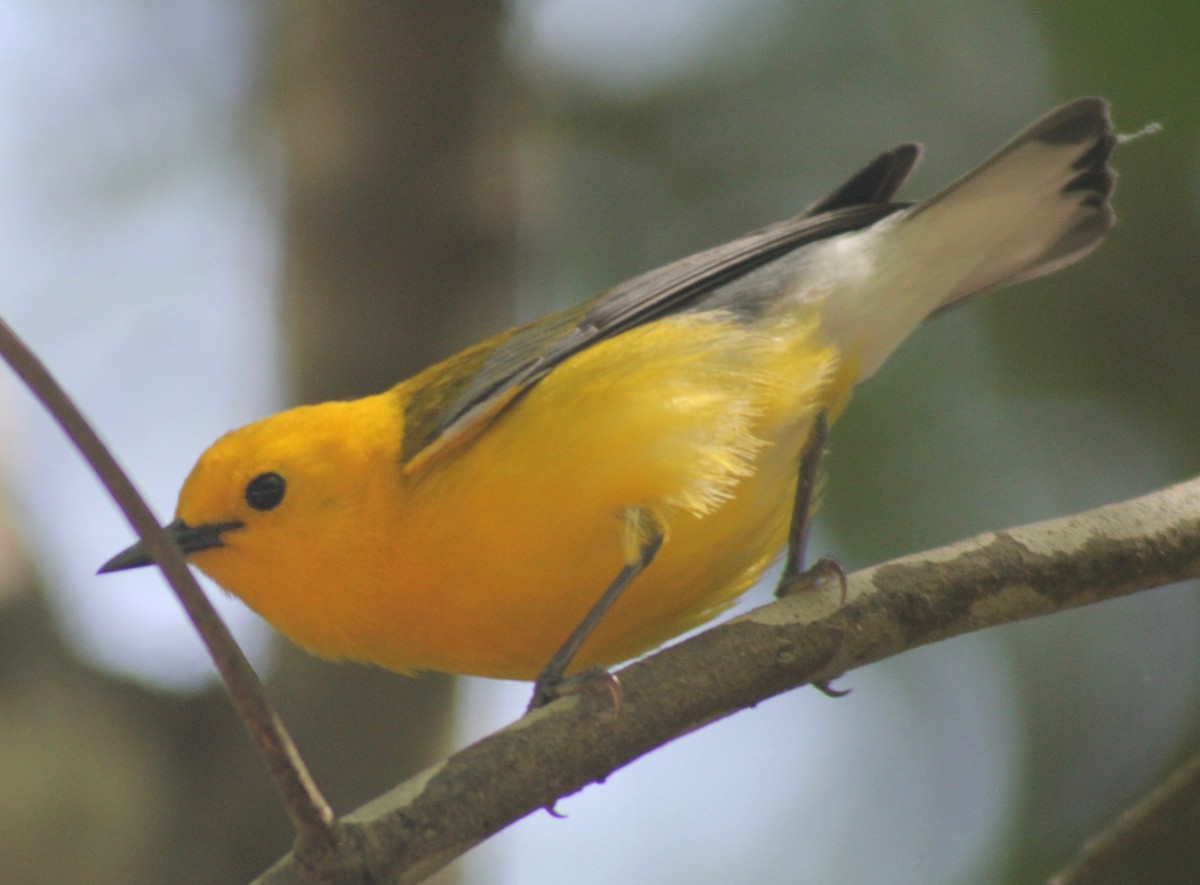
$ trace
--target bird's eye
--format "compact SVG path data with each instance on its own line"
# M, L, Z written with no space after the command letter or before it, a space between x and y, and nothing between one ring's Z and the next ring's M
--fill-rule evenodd
M280 504L284 497L286 489L286 482L280 474L273 472L268 472L259 475L250 480L245 489L244 496L247 503L255 510L264 511L272 510Z

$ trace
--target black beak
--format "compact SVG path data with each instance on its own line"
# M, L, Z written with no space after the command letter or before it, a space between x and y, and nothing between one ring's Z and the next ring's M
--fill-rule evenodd
M242 528L242 523L236 522L202 525L194 527L188 525L182 520L178 519L163 527L165 532L173 539L184 555L223 546L222 536L225 532ZM145 550L143 544L139 541L106 562L98 569L100 574L152 565L154 561Z

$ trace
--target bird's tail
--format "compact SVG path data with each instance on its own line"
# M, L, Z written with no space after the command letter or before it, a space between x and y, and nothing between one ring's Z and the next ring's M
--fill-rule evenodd
M960 262L965 272L933 312L941 311L971 297L1053 272L1083 258L1097 246L1116 220L1109 202L1117 176L1108 163L1116 141L1106 101L1098 98L1083 98L1062 106L1026 129L970 174L912 210L906 219L904 235L920 238L934 232L951 248L970 256L971 262Z
M1087 255L1116 221L1109 200L1116 178L1108 163L1116 142L1106 102L1098 98L1081 98L1056 109L1026 129L971 173L931 198L904 209L859 232L826 241L824 261L836 269L827 302L826 327L834 340L856 355L861 378L871 375L893 349L924 319L974 296L1058 270Z

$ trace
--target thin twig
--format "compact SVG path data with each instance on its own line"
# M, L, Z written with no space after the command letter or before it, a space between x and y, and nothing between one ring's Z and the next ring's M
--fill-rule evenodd
M1106 881L1117 861L1131 853L1137 846L1160 829L1164 822L1170 819L1178 803L1200 792L1200 752L1175 769L1159 784L1143 797L1120 813L1107 827L1084 843L1076 857L1048 880L1048 885L1078 885Z
M275 780L298 834L296 851L301 858L325 858L335 852L336 840L333 811L317 788L279 717L268 703L258 677L189 570L179 550L160 526L147 504L95 432L45 366L0 317L0 352L15 372L56 421L109 492L165 576L208 649L241 718L252 737Z

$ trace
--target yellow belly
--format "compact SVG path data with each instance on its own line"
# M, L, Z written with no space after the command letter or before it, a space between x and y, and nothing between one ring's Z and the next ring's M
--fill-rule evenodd
M657 557L602 622L574 663L574 669L612 664L635 656L711 617L752 584L783 546L790 516L799 451L815 413L830 403L836 358L831 348L819 344L810 327L747 328L728 316L684 316L638 329L575 357L555 371L466 451L414 484L412 505L400 534L413 541L393 547L396 589L391 627L376 642L375 660L395 668L427 668L519 679L533 678L627 562L623 516L628 507L645 507L665 525L667 538Z
M254 558L237 556L235 532L222 554L195 562L295 640L318 654L369 661L396 670L430 669L503 678L532 679L628 561L625 514L643 507L667 530L657 558L637 577L583 648L572 669L613 664L641 653L711 617L751 585L785 542L800 448L819 409L837 410L849 385L834 349L819 338L813 326L787 318L747 325L724 313L679 314L624 333L574 356L556 368L468 444L401 478L401 495L389 486L364 502L351 523L323 525L305 540L306 557L293 565L276 561L267 575Z

